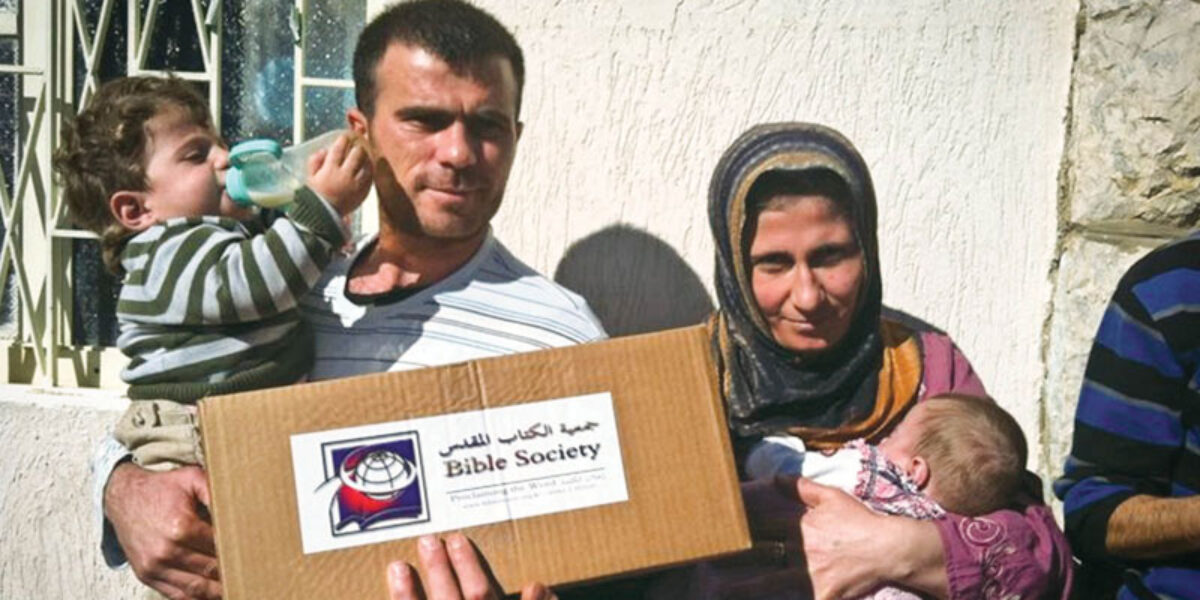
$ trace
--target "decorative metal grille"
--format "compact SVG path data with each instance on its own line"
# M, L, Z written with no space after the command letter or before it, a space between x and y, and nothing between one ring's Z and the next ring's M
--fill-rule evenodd
M49 167L63 118L82 107L101 82L115 76L172 73L199 86L208 97L214 120L227 138L272 137L286 143L342 125L346 108L353 104L350 62L354 39L366 19L367 1L313 0L0 0L0 235L0 282L5 282L0 309L0 335L9 340L7 360L0 361L0 382L64 386L119 386L118 371L125 361L111 346L116 330L112 312L117 284L101 271L95 235L72 227Z

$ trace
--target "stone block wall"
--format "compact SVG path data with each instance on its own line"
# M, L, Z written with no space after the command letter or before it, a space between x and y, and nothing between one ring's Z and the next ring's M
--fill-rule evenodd
M1069 451L1075 406L1090 345L1105 306L1121 275L1134 261L1153 248L1196 228L1200 220L1200 2L1193 0L1083 0L1077 24L1077 54L1073 70L1070 117L1061 177L1058 267L1051 275L1055 286L1045 346L1046 381L1043 395L1042 460L1037 469L1042 473L1058 474Z

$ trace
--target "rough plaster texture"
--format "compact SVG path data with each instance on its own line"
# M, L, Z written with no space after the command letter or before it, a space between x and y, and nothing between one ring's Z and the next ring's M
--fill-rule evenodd
M136 598L136 583L128 571L115 572L105 568L100 554L98 535L92 516L88 461L98 439L120 413L62 404L51 397L49 403L6 386L0 404L0 599Z
M699 320L711 304L712 247L704 209L709 176L723 148L751 123L772 120L811 120L833 125L855 141L872 169L879 198L885 302L950 332L971 358L992 392L1031 431L1037 431L1042 377L1041 337L1051 290L1048 275L1055 249L1057 178L1064 141L1076 4L1038 0L981 3L969 1L857 2L700 1L683 3L496 0L482 3L515 28L527 52L527 87L522 113L526 126L506 201L494 223L499 236L521 257L586 295L612 332L625 333Z

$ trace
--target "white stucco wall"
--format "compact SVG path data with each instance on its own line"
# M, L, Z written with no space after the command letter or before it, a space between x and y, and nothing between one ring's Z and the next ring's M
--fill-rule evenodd
M712 250L705 212L708 177L724 146L752 123L770 120L810 120L832 125L854 140L872 169L880 204L880 238L886 303L949 331L971 358L993 394L1016 414L1038 452L1040 434L1043 330L1051 294L1049 275L1055 255L1058 191L1078 5L1075 1L879 0L691 0L686 2L582 0L480 0L515 31L526 52L528 71L523 116L526 125L507 199L494 224L499 236L523 259L586 295L614 335L697 322L711 309ZM0 390L0 541L0 598L16 598L113 597L126 597L121 579L101 569L91 525L85 460L95 440L116 414L112 405L92 410L73 403L32 402L9 385ZM39 500L30 514L25 501L53 497L53 513Z
M99 532L93 520L89 460L98 440L124 407L110 392L77 390L56 391L5 385L0 386L0 599L45 600L87 597L101 599L138 598L136 581L128 570L114 571L105 568L99 550Z
M1027 0L1004 2L930 1L592 2L483 2L515 30L526 51L528 67L523 136L507 200L494 226L518 255L584 294L614 333L651 329L704 315L710 303L713 260L704 204L710 173L725 146L753 122L808 119L836 127L856 143L873 171L880 207L880 240L885 302L950 332L971 358L993 394L1015 414L1036 445L1040 417L1041 339L1051 291L1048 274L1054 256L1058 174L1064 141L1076 3Z

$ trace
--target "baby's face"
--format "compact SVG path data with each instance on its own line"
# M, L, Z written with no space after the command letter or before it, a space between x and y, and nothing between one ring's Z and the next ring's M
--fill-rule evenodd
M917 403L908 413L902 421L898 424L889 437L883 440L878 446L883 455L890 461L898 466L909 475L913 475L913 459L917 456L915 450L923 431L922 421L926 411L924 403Z
M228 152L218 135L212 129L192 122L183 111L168 109L157 114L147 122L146 171L148 188L144 196L144 208L152 214L155 222L161 222L174 217L222 216L243 220L252 216L252 210L235 205L225 192L225 173L228 168Z

